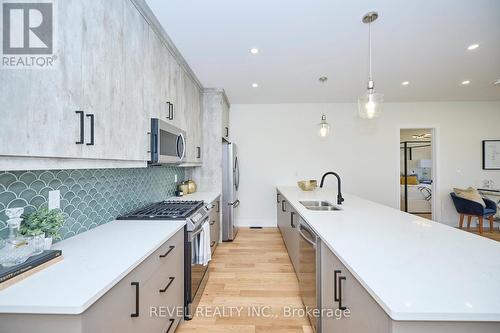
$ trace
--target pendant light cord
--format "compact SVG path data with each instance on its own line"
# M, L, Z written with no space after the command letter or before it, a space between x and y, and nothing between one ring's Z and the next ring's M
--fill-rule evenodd
M371 32L371 23L370 21L368 25L369 29L369 35L368 33L369 39L369 79L370 81L373 80L372 65L372 49Z

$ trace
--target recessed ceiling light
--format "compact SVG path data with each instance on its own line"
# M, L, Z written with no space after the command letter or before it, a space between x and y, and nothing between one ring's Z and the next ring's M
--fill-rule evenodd
M471 81L469 80L465 80L460 83L463 85L467 85L471 83Z
M251 48L250 51L250 53L254 54L258 54L259 53L259 49L257 48Z
M328 79L328 77L324 76L320 77L318 80L320 81L318 82L325 83Z
M479 44L473 44L469 45L467 49L470 50L474 50L478 48L479 46Z
M252 87L254 88L258 88L260 86L256 83L252 83Z
M401 83L404 87L405 86L409 85L410 82L408 81L404 81Z

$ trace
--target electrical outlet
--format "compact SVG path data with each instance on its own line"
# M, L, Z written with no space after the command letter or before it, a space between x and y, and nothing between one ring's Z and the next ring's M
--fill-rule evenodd
M60 191L58 190L54 190L56 191L49 191L48 206L49 210L54 209L59 209L60 207Z
M178 181L178 175L176 174L174 174L174 182L177 183Z

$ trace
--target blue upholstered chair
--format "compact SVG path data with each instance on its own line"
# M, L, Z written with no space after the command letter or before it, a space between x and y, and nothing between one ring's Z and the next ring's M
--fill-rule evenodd
M457 211L460 215L460 221L459 228L462 228L463 226L464 217L467 216L467 228L470 228L471 221L472 217L477 217L479 221L479 233L482 234L483 232L483 222L484 218L489 219L490 225L490 231L493 232L493 225L494 217L497 211L497 206L495 202L491 200L484 198L483 199L487 207L484 207L480 204L474 201L473 201L459 197L454 193L450 193L452 199L454 204Z

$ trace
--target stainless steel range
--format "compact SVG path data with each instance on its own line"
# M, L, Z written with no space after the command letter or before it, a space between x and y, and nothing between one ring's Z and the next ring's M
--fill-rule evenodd
M184 249L185 253L185 283L184 287L185 291L185 319L190 320L195 312L200 300L208 278L208 265L204 266L196 263L195 257L196 253L194 239L201 233L203 224L209 222L209 213L203 201L164 201L148 205L131 213L118 217L119 220L161 220L166 222L186 220Z

